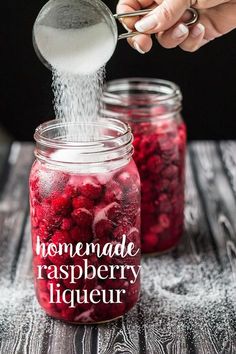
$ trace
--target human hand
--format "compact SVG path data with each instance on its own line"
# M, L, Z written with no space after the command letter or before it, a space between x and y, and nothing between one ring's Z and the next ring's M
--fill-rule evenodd
M152 41L151 34L155 34L158 41L164 48L173 48L177 46L186 51L193 52L210 41L227 33L236 28L236 0L154 0L120 0L117 7L117 13L130 12L146 8L153 8L153 11L144 17L138 17L122 19L122 23L126 29L133 30L135 29L140 32L144 33L128 39L129 44L138 51L143 54L149 51L152 46ZM187 26L183 23L193 16L187 10L191 6L199 10L199 18L198 23L190 27Z

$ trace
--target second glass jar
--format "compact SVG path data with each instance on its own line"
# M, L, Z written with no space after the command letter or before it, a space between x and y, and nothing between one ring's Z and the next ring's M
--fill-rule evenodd
M175 247L180 239L183 232L184 218L185 161L186 141L186 126L181 117L182 97L179 87L171 82L163 80L140 78L116 80L109 82L106 87L103 96L103 106L102 111L103 115L115 116L129 123L133 131L135 152L134 159L140 172L142 193L141 214L142 228L141 237L143 253L162 253Z

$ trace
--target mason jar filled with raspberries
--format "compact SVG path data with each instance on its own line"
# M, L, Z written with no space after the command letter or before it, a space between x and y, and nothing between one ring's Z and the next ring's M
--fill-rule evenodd
M140 289L140 182L138 170L132 158L133 152L131 128L125 123L116 119L101 118L92 125L87 124L67 123L57 120L45 123L37 128L35 134L36 146L35 153L36 159L32 167L29 181L32 235L34 280L38 302L49 316L72 323L97 323L109 321L121 317L135 305L138 300ZM91 139L78 139L77 132L86 132L94 133Z
M132 79L124 79L112 81L107 84L103 97L102 113L117 116L123 121L129 122L134 136L134 159L137 165L141 179L141 248L143 253L162 253L175 247L178 243L183 232L184 218L185 161L186 143L186 127L181 117L182 97L179 87L171 82L157 79L136 78Z

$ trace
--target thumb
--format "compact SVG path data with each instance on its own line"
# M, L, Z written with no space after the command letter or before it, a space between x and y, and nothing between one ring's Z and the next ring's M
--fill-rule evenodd
M141 19L140 21L136 22L135 27L137 31L142 32L146 32L150 34L159 32L167 30L180 20L184 13L189 7L189 0L164 0L160 5L156 7L153 11Z

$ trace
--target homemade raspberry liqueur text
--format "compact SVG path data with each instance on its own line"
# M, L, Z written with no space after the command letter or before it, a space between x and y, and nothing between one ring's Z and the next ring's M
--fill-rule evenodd
M139 296L140 284L140 180L136 166L132 158L133 150L132 142L133 138L129 126L118 120L100 118L97 123L93 123L99 136L98 140L83 142L73 141L73 131L80 129L80 124L71 123L69 130L68 123L58 120L45 123L36 130L35 139L37 143L35 152L36 160L33 165L30 177L30 196L32 231L33 258L35 285L38 301L47 314L55 318L74 323L95 323L109 321L122 316L135 305ZM68 131L72 132L72 138L68 135Z

